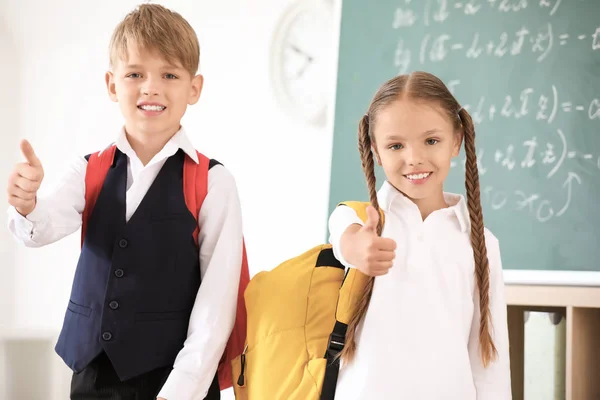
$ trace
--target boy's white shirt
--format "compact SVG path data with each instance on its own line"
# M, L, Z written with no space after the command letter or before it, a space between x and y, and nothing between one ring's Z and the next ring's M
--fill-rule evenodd
M170 400L199 400L204 399L212 382L234 324L242 256L242 223L241 208L235 180L229 171L220 164L210 169L208 176L208 192L198 216L200 249L199 254L202 283L199 290L191 313L187 338L175 361L173 369L158 396ZM25 219L11 206L8 210L8 227L17 240L29 247L40 247L54 242L78 230L82 223L82 214L85 204L85 177L87 162L84 157L78 157L58 185L49 195L38 199L35 209ZM128 157L128 170L126 200L126 221L132 216L167 159L181 149L198 163L196 151L182 127L146 166L142 164L128 142L123 129L119 134L116 141L117 148Z
M490 271L490 309L492 317L492 336L499 356L487 369L483 367L479 350L479 297L475 278L468 209L462 196L444 192L448 207L434 212L423 221L417 206L386 181L378 192L378 200L385 213L385 223L382 236L393 238L397 242L396 256L393 266L387 275L376 278L369 308L357 334L357 353L354 361L341 368L335 399L349 400L370 398L383 400L396 398L419 399L503 400L512 399L507 316L499 243L492 233L486 229L485 235ZM364 224L350 207L339 206L334 210L329 220L330 238L335 256L347 267L353 267L341 255L340 238L350 224Z

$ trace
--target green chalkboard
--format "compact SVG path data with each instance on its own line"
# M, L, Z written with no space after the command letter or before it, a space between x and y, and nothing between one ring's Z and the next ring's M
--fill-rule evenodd
M342 7L329 210L339 201L351 199L368 199L357 147L357 122L365 112L374 93L383 82L398 74L419 70L431 72L443 80L475 119L485 224L500 239L504 268L517 270L600 271L600 0L474 0L468 1L412 0L344 0ZM464 194L464 154L460 155L451 171L444 190ZM382 172L378 171L379 183L384 179Z

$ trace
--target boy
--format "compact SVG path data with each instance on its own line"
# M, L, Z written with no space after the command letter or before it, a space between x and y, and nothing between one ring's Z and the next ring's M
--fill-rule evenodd
M198 101L203 85L203 75L196 74L199 62L199 43L193 28L178 14L155 4L143 4L133 11L115 28L110 44L111 71L105 74L109 98L119 104L126 123L117 137L113 164L109 170L88 222L71 294L56 351L74 372L71 384L71 399L164 399L169 400L220 399L220 391L216 371L234 324L243 253L241 210L234 177L221 165L211 160L208 176L208 192L198 215L194 216L186 208L182 186L182 170L186 156L198 164L198 156L180 123L187 107ZM52 194L43 199L35 197L44 175L41 163L28 141L23 141L20 148L27 162L16 165L8 183L9 229L16 238L29 247L38 247L52 243L74 232L81 226L86 200L86 169L91 155L78 159ZM199 229L197 245L190 239L195 228Z

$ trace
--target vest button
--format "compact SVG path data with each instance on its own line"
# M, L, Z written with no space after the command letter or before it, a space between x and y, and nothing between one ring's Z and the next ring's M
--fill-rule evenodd
M124 271L122 269L118 269L114 271L115 276L119 278L123 277L124 275Z
M120 304L116 301L112 301L109 303L109 307L114 310L118 309L119 305Z
M109 332L104 332L102 335L102 339L106 341L110 341L112 338L112 334Z
M119 242L119 246L122 248L126 248L128 245L128 241L125 239L121 239Z

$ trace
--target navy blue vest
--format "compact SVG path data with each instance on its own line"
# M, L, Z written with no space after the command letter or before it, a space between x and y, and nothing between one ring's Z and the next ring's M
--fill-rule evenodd
M200 285L199 254L192 235L198 222L186 206L183 191L183 167L185 154L180 150L167 160L130 220L125 222L126 204L127 157L117 149L114 162L107 175L89 221L75 275L70 299L61 332L55 350L75 373L81 371L102 351L106 352L121 380L132 378L155 368L172 365L186 338L190 314Z

